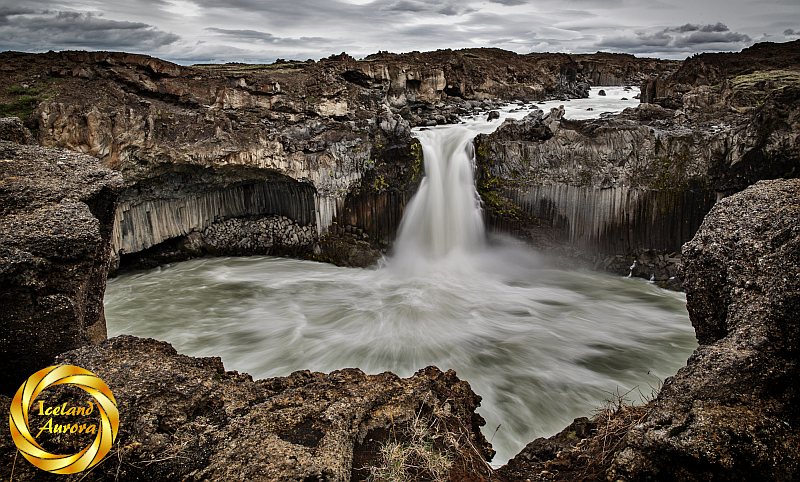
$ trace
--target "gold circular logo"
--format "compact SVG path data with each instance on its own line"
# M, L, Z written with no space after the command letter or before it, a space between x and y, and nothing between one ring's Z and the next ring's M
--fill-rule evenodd
M119 414L114 396L105 382L88 370L72 365L60 365L46 368L39 371L26 380L16 393L11 404L9 423L13 441L24 457L36 467L57 474L74 474L90 468L100 462L108 453L117 437L119 425ZM100 426L93 442L76 454L68 455L52 454L44 450L30 433L29 424L29 412L36 398L43 390L55 385L73 385L81 388L94 398L100 417ZM50 413L58 415L58 410L86 415L95 408L90 402L88 407L75 408L67 410L66 407L47 408ZM67 430L72 429L72 433L86 429L86 423L82 426L75 424L74 430L70 424ZM44 407L41 401L39 409L44 414ZM91 424L90 429L97 427ZM88 433L96 431L91 429Z

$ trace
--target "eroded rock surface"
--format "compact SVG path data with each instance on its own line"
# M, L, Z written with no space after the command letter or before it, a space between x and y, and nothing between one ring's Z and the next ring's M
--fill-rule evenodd
M704 55L688 60L679 71L658 80L663 92L656 95L644 88L643 101L650 101L614 117L580 121L562 120L544 123L532 117L519 122L510 121L492 134L476 138L478 165L478 186L485 203L489 224L533 240L537 245L591 261L597 267L667 283L679 274L680 246L693 235L715 200L739 191L759 180L800 176L800 62L797 53L800 42L759 45L737 54Z
M0 307L0 351L4 358L4 369L0 375L0 393L12 393L25 378L62 352L106 337L103 299L110 253L110 242L115 199L122 186L121 175L104 167L94 158L69 152L0 141Z
M591 420L579 420L555 437L534 441L499 472L511 480L735 480L796 480L800 474L799 393L797 385L800 324L800 179L763 181L723 200L714 207L693 239L684 247L687 305L700 345L677 375L668 378L655 399L643 407L611 406Z
M0 141L6 141L18 144L31 144L33 141L33 137L31 133L24 125L19 117L4 117L0 119Z
M800 391L798 387L800 342L800 180L762 181L741 193L722 200L714 208L695 237L684 248L687 304L700 346L677 375L667 380L644 423L633 427L627 438L627 448L616 456L613 469L615 474L633 480L649 477L736 480L796 480L800 473Z
M254 381L249 375L225 371L219 358L194 358L180 355L167 343L124 336L62 355L57 361L85 367L100 376L112 388L120 410L120 433L110 458L90 472L73 476L48 476L21 459L17 461L14 480L26 480L35 474L38 480L199 480L332 481L365 480L373 471L387 469L380 450L388 443L408 444L419 443L448 460L443 478L453 480L485 480L492 475L485 461L493 454L479 429L484 420L474 412L481 399L451 371L444 373L431 366L404 380L392 374L366 375L355 368L325 374L302 371L286 377ZM15 452L6 430L0 436L0 477L8 478ZM412 480L432 478L430 473L409 468ZM9 398L1 397L0 410L7 411ZM396 461L419 465L414 459Z

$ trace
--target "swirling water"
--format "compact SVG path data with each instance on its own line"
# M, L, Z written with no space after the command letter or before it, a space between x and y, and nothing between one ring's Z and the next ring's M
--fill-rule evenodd
M476 130L492 130L478 120L464 127L417 132L424 146L427 177L404 217L395 254L375 269L352 269L305 261L266 257L199 259L147 271L124 274L109 281L106 296L106 313L110 336L124 333L166 340L184 353L196 356L221 356L227 368L245 371L258 378L286 375L297 369L324 371L356 366L371 374L389 370L405 377L428 365L455 370L484 399L479 411L487 421L484 431L497 451L494 464L503 463L533 439L557 432L575 417L588 414L617 392L629 392L634 401L641 391L644 395L683 365L695 342L682 294L665 291L645 281L550 266L545 257L508 239L485 237L472 181L469 140ZM505 110L503 116L524 116Z

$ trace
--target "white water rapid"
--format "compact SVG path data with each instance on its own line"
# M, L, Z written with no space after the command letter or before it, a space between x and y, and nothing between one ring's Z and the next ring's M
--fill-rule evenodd
M512 241L485 237L472 178L471 137L492 130L506 117L523 117L530 109L511 112L516 106L503 109L501 121L485 122L485 114L463 125L418 131L425 152L426 177L406 213L393 257L380 269L348 269L320 263L272 257L218 258L200 259L140 272L126 273L109 280L105 305L109 336L127 333L171 342L179 352L195 356L221 356L227 369L247 372L258 378L284 376L301 368L325 372L345 367L357 367L371 374L389 370L405 377L428 365L455 370L483 399L479 413L488 421L483 431L498 452L493 463L501 465L536 437L554 434L578 416L588 415L616 392L647 393L684 364L695 343L682 294L664 291L646 281L553 267L544 257ZM566 102L567 116L580 117L630 105L619 98L636 93L606 87L607 96Z

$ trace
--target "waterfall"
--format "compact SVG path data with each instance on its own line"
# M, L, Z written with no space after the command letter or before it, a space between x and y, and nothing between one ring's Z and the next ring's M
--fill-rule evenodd
M474 153L472 141L477 132L461 127L451 127L423 130L415 133L423 148L425 167L425 175L417 192L408 205L402 219L396 244L396 255L402 258L406 256L441 258L454 251L472 251L480 249L484 245L485 237L481 208L473 177Z

